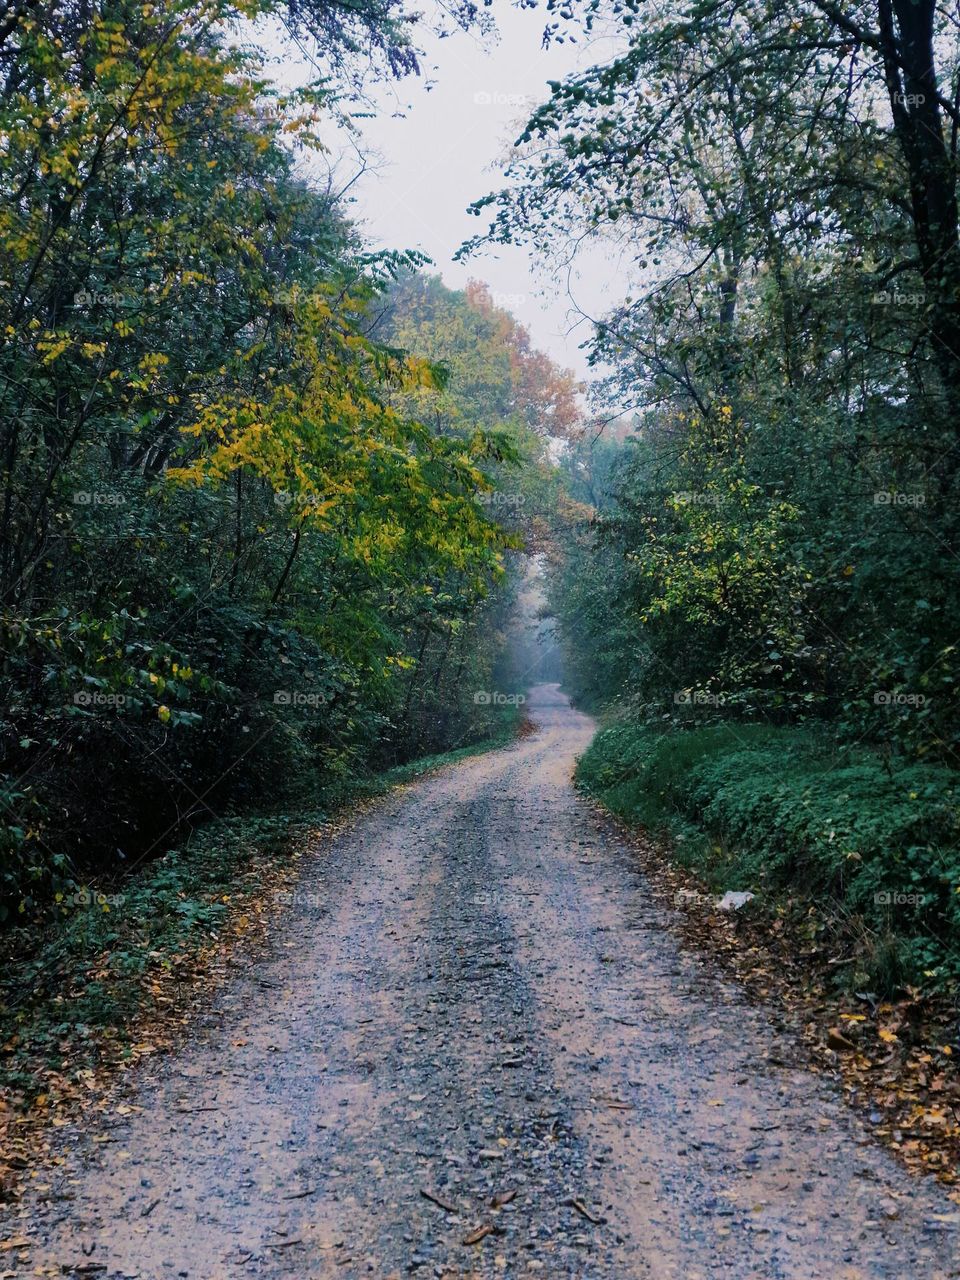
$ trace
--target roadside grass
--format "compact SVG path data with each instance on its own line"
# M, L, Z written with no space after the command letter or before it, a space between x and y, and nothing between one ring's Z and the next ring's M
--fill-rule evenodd
M750 910L816 918L820 933L840 957L835 970L838 981L886 994L907 983L944 991L960 979L960 774L940 764L886 756L866 746L845 747L817 728L725 723L665 730L622 719L599 732L578 766L578 783L620 818L670 840L672 856L714 891L746 890L758 895Z
M520 734L524 721L523 707L509 706L502 709L500 727L496 733L480 742L464 746L441 754L419 758L394 768L370 780L367 785L380 790L415 779L436 769L469 757L506 746Z
M185 1020L184 1011L200 982L210 984L230 947L263 933L277 909L278 891L296 882L300 858L313 837L335 830L337 819L354 806L443 766L508 744L521 730L521 715L510 710L495 736L444 754L431 756L370 776L339 779L303 810L227 817L196 829L189 839L116 883L80 886L44 919L24 922L0 935L0 1138L5 1121L29 1108L41 1114L92 1089L100 1075L162 1048Z

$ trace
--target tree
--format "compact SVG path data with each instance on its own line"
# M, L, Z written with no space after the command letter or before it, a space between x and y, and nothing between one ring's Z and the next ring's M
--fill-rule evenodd
M638 412L642 446L621 476L618 511L598 525L596 553L608 573L612 545L620 550L618 613L630 616L654 660L635 673L634 688L659 701L669 665L685 667L684 682L727 681L732 711L825 715L856 733L899 734L915 749L952 754L957 733L954 636L958 602L955 353L955 128L957 42L948 18L923 5L848 9L817 1L790 11L732 0L672 15L640 3L585 7L588 24L610 20L622 50L614 58L554 86L515 146L506 189L474 206L495 215L476 243L519 239L554 254L589 236L613 241L635 264L628 295L598 325L593 358L612 364L609 400ZM922 714L878 716L874 696L893 684L925 699Z
M366 768L486 733L491 718L447 685L437 693L435 717L411 728L406 712L410 671L418 670L418 618L434 609L471 637L462 661L476 661L484 609L507 594L502 554L515 540L476 498L508 457L508 445L467 413L457 435L437 430L410 410L441 393L441 376L427 359L372 337L375 312L394 278L417 265L416 255L371 253L329 193L314 190L297 177L298 153L316 147L317 126L376 50L396 69L405 69L410 29L393 6L289 10L290 23L326 32L325 56L343 82L284 96L264 81L257 52L230 41L236 6L187 2L157 8L123 1L117 5L15 7L0 23L3 74L0 239L0 398L0 641L2 648L0 911L32 912L89 870L109 874L163 848L189 826L229 807L276 801L300 786L325 791Z

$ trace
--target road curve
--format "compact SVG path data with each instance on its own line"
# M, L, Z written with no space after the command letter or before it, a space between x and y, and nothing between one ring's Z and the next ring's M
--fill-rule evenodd
M189 1042L138 1079L108 1135L62 1131L63 1168L49 1191L31 1190L1 1231L30 1235L28 1272L192 1280L441 1277L572 1277L606 1280L937 1278L960 1275L960 1214L933 1184L913 1179L872 1143L827 1083L805 1070L768 1015L679 946L669 914L653 902L627 848L605 831L571 787L571 770L593 729L553 685L534 689L529 710L539 732L508 748L465 761L388 796L308 860L298 895L273 933L268 952L219 994Z

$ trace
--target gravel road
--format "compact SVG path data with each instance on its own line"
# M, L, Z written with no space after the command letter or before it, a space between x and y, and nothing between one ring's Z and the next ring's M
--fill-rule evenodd
M187 1044L140 1076L108 1128L61 1130L64 1164L50 1192L32 1190L0 1230L33 1238L27 1273L219 1280L223 1278L575 1277L593 1280L826 1277L830 1279L960 1277L960 1211L934 1184L913 1179L870 1140L827 1082L805 1070L787 1036L699 958L680 949L670 914L654 903L629 853L575 794L569 778L593 728L551 684L533 690L529 710L539 732L506 749L469 759L388 796L308 859L299 891L274 931L267 954L223 989Z

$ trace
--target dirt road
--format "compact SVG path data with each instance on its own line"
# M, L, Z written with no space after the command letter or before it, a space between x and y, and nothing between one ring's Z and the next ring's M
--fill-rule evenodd
M108 1134L63 1133L67 1162L51 1193L31 1192L4 1231L32 1234L31 1267L145 1280L418 1276L636 1278L946 1277L960 1275L960 1213L932 1184L912 1180L872 1143L823 1081L806 1072L766 1016L677 945L670 918L653 903L625 848L602 830L569 785L573 763L592 729L551 685L533 692L530 710L540 732L510 748L468 760L385 799L313 859L266 959L223 991L189 1044L140 1079Z

